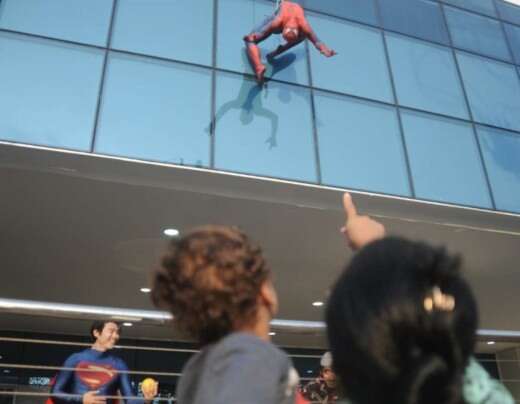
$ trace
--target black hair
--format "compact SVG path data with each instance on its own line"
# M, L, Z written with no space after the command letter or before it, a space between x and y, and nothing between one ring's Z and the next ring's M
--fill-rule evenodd
M100 333L102 332L106 324L111 323L113 323L117 325L119 332L120 335L121 333L121 326L119 322L112 320L97 320L92 323L90 330L90 336L93 341L96 341L96 337L94 335L94 331L98 331Z
M339 278L332 291L326 310L328 338L333 358L333 366L346 397L359 404L462 404L462 377L470 356L473 352L478 321L477 304L469 286L460 274L461 261L459 257L448 254L444 249L432 247L426 244L398 238L386 238L368 245L357 254ZM425 307L424 301L435 287L454 298L455 306L447 310L435 308L429 312Z

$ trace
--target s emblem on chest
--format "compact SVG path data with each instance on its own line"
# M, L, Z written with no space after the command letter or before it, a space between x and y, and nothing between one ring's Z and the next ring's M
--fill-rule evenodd
M76 371L77 375L81 381L92 389L98 388L110 382L117 375L117 371L110 365L106 365L87 362L80 362L76 367Z

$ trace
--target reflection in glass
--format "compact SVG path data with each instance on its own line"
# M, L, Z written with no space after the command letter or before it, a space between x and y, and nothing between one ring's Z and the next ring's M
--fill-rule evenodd
M0 139L20 142L81 150L86 151L90 149L102 69L104 52L94 49L63 44L48 40L31 39L13 34L0 33L0 115Z
M399 104L462 118L468 118L468 113L452 52L449 48L395 34L386 33L387 43Z
M484 127L477 127L485 162L490 179L492 189L497 209L508 211L520 212L520 134Z
M439 3L426 0L378 0L380 5L381 15L384 28L428 40L444 44L448 44L449 41L446 27L443 20Z
M218 74L217 79L215 130L215 166L220 169L313 182L317 181L311 119L311 111L309 90L294 86L269 81L266 86L261 87L254 81L237 75L227 74Z
M397 116L395 108L358 100L349 97L330 95L318 92L315 96L319 149L323 183L330 185L340 186L398 195L410 195L409 183Z
M245 50L243 37L259 26L274 13L275 7L273 3L265 0L219 0L219 9L218 13L219 21L218 25L217 66L221 68L241 72L253 73L248 60L244 58ZM308 84L308 76L305 45L300 44L283 55L289 55L294 61L281 69L276 69L275 64L268 63L265 56L284 42L280 35L273 35L259 44L267 70L265 77L301 84Z
M483 169L471 124L425 114L408 111L403 111L401 115L414 185L417 197L426 199L487 208L492 207Z
M109 61L98 130L95 151L101 153L198 166L209 164L209 133L205 131L205 120L210 116L210 102L211 74L208 70L167 62L160 62L144 58L112 54Z
M339 53L331 58L325 58L312 48L310 52L312 70L313 84L316 87L384 101L392 102L393 98L381 34L379 30L325 16L309 15L309 21L316 31L326 38L332 38L329 46Z
M200 64L211 65L212 55L213 13L213 0L186 1L154 0L119 0L112 41L113 48L186 61Z
M495 8L493 4L493 0L442 0L446 3L461 7L466 9L475 11L484 14L494 17L496 17L496 13Z
M450 7L445 7L445 11L447 20L454 46L476 52L485 55L505 60L511 60L510 55L506 44L505 39L500 23L496 20L477 15Z
M30 33L45 36L101 46L106 46L112 7L112 0L94 0L82 1L60 0L45 1L31 0L1 0L0 5L0 28Z
M520 130L520 81L514 67L508 64L493 61L485 58L467 54L457 51L457 56L473 116L476 121L509 129Z

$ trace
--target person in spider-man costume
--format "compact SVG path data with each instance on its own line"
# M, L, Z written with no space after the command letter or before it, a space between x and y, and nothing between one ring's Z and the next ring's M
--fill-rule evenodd
M91 328L91 335L95 341L92 347L72 355L65 361L63 368L56 376L51 391L53 396L51 402L56 403L113 404L122 400L115 399L119 394L123 396L123 402L130 402L143 404L143 400L129 400L124 397L136 397L129 379L127 364L121 359L109 352L115 345L119 339L119 325L113 321L104 322L96 321ZM150 402L157 394L157 382L149 391L142 387L145 402Z
M272 52L267 55L267 59L270 60L305 40L309 39L322 54L327 57L333 57L336 53L334 50L330 49L322 42L318 38L307 21L302 7L298 4L286 0L281 3L279 8L275 14L267 19L260 27L244 37L249 58L252 67L259 82L263 81L266 68L261 59L261 54L258 44L273 34L281 34L286 43L279 46Z

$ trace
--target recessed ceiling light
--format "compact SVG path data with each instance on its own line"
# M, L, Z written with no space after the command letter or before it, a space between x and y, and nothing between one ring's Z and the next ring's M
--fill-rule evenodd
M313 306L318 307L323 306L324 303L320 301L316 301L312 303Z
M128 327L132 327L133 325L133 323L129 322L125 322L124 321L123 326Z
M0 354L0 360L4 359L3 358L2 354L1 356Z
M269 332L270 337L271 336L275 336L276 334L276 332Z
M308 375L309 374L312 374L314 372L311 370L307 370Z
M144 288L140 288L140 291L143 293L149 293L151 292L151 288L143 287Z
M7 374L8 373L10 373L10 370L8 369L4 369L3 372Z
M495 343L495 341L489 341L488 340L487 345L494 345Z
M168 228L163 231L164 235L168 236L169 237L175 237L179 235L180 234L179 230L172 228Z

